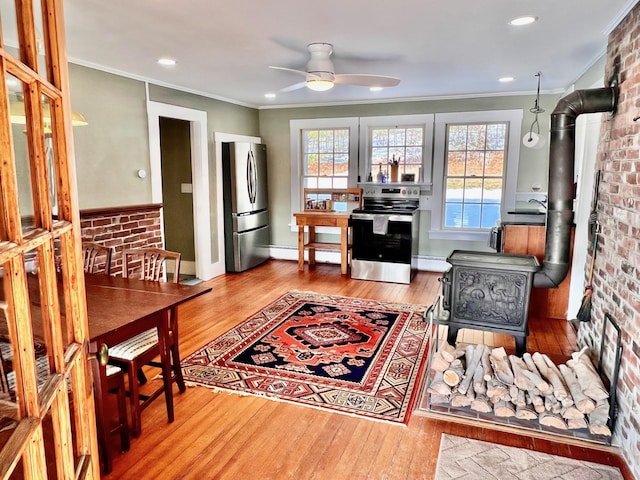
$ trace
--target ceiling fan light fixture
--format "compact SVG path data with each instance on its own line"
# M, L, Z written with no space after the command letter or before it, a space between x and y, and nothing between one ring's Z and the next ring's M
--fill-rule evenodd
M322 91L327 91L334 87L334 82L330 80L320 79L311 79L306 82L306 87L312 90L321 92Z
M385 87L377 86L373 86L368 89L372 92L378 92L383 90L384 88Z

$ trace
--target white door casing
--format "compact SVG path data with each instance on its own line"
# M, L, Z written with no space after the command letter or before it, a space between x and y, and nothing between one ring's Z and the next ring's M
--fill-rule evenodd
M203 281L225 273L223 252L224 244L223 230L220 226L222 219L222 200L218 198L216 216L218 220L218 257L214 260L211 255L212 251L209 170L209 157L207 137L207 113L203 111L150 101L147 101L147 105L150 151L150 169L152 202L161 204L163 199L159 119L163 117L190 121L193 197L196 276ZM220 175L215 175L219 179L217 187L218 196L221 197L221 185ZM221 172L221 162L216 161L217 172Z

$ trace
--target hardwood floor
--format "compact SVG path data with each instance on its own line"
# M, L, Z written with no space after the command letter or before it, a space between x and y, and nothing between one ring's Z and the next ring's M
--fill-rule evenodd
M434 474L441 433L446 433L584 459L621 467L626 478L632 478L621 459L613 453L541 439L432 419L414 414L407 426L394 425L256 397L216 392L206 388L194 387L175 397L175 422L167 424L165 404L160 398L142 413L142 437L132 440L130 452L115 455L113 473L103 478L112 479L305 479L330 480L351 479L432 479ZM183 306L180 311L180 350L184 357L242 321L278 296L290 290L303 290L388 301L430 305L440 290L439 273L419 272L410 285L404 285L354 280L340 274L339 265L318 264L312 271L298 272L296 262L272 260L262 266L241 274L230 274L208 281L214 291ZM565 321L530 319L529 351L538 350L556 356L566 356L575 350L575 336L569 323ZM493 339L513 349L514 343L511 337L494 335Z

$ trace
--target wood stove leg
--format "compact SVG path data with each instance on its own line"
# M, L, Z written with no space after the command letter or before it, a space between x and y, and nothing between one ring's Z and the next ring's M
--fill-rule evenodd
M517 335L513 337L515 337L516 347L516 355L520 357L522 357L523 354L527 352L527 348L526 343L527 343L527 339L526 335Z

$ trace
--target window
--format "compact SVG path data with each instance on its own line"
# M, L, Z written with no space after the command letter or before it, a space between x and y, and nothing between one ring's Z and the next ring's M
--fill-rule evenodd
M291 221L292 229L296 229L293 213L301 211L304 207L303 188L345 188L356 187L358 171L358 118L350 117L344 118L330 118L295 120L290 120L290 128L291 190Z
M302 129L302 152L303 174L303 187L308 188L347 188L349 180L349 128L329 128L327 129Z
M444 191L444 228L489 229L500 219L500 205L502 197L508 127L507 123L477 123L475 124L449 124L446 128L446 157Z
M430 239L486 241L488 229L495 225L502 210L514 209L520 146L520 135L522 124L522 110L502 110L496 111L435 114L435 119L432 205Z
M388 176L390 162L397 163L399 167L399 174L407 173L414 174L414 178L419 178L423 161L425 132L423 126L413 127L373 127L370 134L371 138L371 161L373 173L381 171Z
M399 180L402 173L414 174L416 182L427 184L431 183L431 160L433 121L433 115L412 115L369 117L362 117L360 121L362 136L360 140L360 152L366 152L366 157L362 163L360 170L361 179L366 180L370 174L375 182L377 174L381 170L388 178L390 162L397 161L399 166Z

